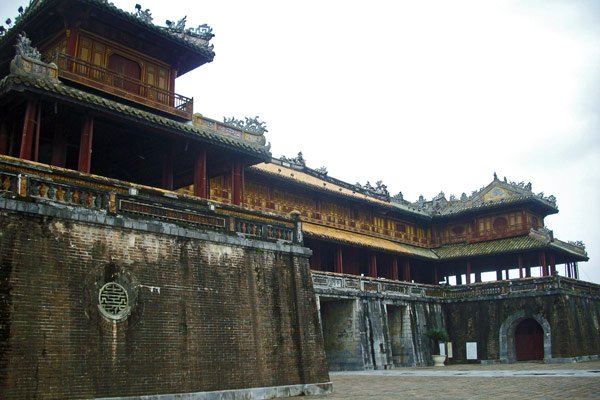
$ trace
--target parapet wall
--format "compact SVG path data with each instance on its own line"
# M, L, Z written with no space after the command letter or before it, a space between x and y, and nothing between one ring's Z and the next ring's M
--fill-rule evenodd
M447 300L444 308L446 325L454 343L454 362L467 362L466 342L477 342L477 359L483 362L492 361L511 362L515 361L515 328L520 321L530 318L536 320L544 330L544 362L574 361L580 359L597 358L600 354L600 286L556 276L543 278L531 278L514 282L504 282L500 284L483 284L462 290L456 289L449 292L452 300Z
M309 250L295 243L288 233L276 233L292 223L280 220L280 229L258 221L256 216L225 216L223 229L206 228L204 220L175 225L169 218L157 219L148 214L154 209L138 207L138 214L131 215L119 207L116 214L101 203L111 197L100 192L82 195L91 201L74 203L74 196L57 198L57 189L50 195L47 189L31 188L35 177L29 174L24 191L19 191L24 179L4 175L5 198L0 199L0 398L20 399L39 398L95 398L194 393L195 398L216 398L220 392L239 389L241 394L255 398L327 392L331 390L308 263ZM180 209L165 217L198 216L196 212ZM72 193L77 192L69 183L61 184ZM39 176L51 188L55 181ZM269 239L269 235L277 235L279 239Z

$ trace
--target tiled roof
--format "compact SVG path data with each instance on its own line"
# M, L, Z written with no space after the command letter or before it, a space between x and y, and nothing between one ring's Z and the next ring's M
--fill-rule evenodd
M271 162L254 165L251 170L272 176L276 176L285 180L308 186L314 189L328 192L332 194L344 196L367 202L388 208L398 208L396 204L384 201L369 195L350 189L350 185L341 183L337 183L333 180L325 180L310 174L302 170L284 166L285 165L277 164ZM427 217L426 213L415 210L410 211L421 217Z
M531 189L531 184L508 182L499 180L496 178L488 185L475 192L470 196L465 196L460 199L453 199L447 200L442 192L430 201L412 203L414 206L429 213L435 218L453 216L468 212L479 212L488 209L496 208L501 206L524 203L533 203L547 214L552 214L558 212L554 196L545 197L543 193L537 194L533 193Z
M442 261L454 259L469 258L492 255L511 254L536 250L552 250L569 256L575 261L588 261L588 256L582 248L551 238L544 236L534 231L530 235L473 243L454 244L431 249L422 248L384 239L315 224L303 222L302 227L304 234L308 237L312 237L355 246L365 247L377 250L410 256L432 260Z
M439 258L431 250L396 242L361 234L309 223L303 221L302 230L306 236L329 240L350 245L365 247L388 252L412 256L421 258L434 259Z
M103 9L128 20L129 22L150 30L159 35L175 42L205 57L207 62L213 61L215 55L214 51L207 46L188 41L164 28L138 18L133 14L125 11L117 7L112 3L105 0L78 0L81 2L87 3ZM58 0L38 0L31 3L24 13L19 17L14 26L9 30L20 33L24 24L44 8L51 5ZM11 35L5 34L4 37L0 37L0 48L4 39L8 39Z
M569 254L577 260L584 261L588 259L587 255L583 249L558 240L544 237L533 232L528 235L467 244L468 243L448 245L431 250L442 260L473 257L490 255L505 254L526 251L547 249Z
M22 76L8 75L0 81L0 93L5 93L11 91L21 91L25 90L41 92L56 97L73 100L111 112L115 112L121 115L134 118L140 121L170 130L174 133L189 135L199 139L227 147L234 148L263 159L270 159L270 153L268 147L258 144L236 139L232 137L221 135L208 129L200 129L192 125L183 123L128 105L56 82L31 76Z

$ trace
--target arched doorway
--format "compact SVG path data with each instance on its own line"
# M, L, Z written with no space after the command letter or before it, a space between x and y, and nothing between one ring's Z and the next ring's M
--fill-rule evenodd
M520 310L506 318L499 328L499 359L503 362L513 362L526 359L545 360L552 360L552 337L550 324L541 314L537 314ZM541 346L541 356L539 356L539 350L535 350L535 358L529 358L532 346L536 346L535 349ZM524 351L522 358L516 347L518 346L522 347ZM533 333L536 329L541 329L541 332ZM534 322L538 326L531 327ZM520 345L516 344L519 339ZM519 333L516 332L520 326Z
M539 323L534 318L528 318L521 321L517 326L515 330L515 340L516 360L520 361L543 360L544 356L543 330Z

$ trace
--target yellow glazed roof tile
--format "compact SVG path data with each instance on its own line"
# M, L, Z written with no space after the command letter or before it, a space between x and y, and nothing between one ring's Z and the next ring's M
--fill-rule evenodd
M330 240L356 246L367 247L379 250L413 256L422 258L435 259L439 258L431 250L383 239L361 234L337 229L315 224L303 222L302 227L303 233L309 237L313 237Z

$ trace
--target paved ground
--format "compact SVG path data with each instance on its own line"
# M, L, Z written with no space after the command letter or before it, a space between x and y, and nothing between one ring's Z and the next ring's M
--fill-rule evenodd
M330 400L347 399L479 399L485 398L500 399L600 399L600 361L591 361L578 363L561 364L525 363L486 365L462 365L439 368L406 368L383 371L368 371L331 373L330 377L334 385L334 394L326 396L314 396L309 398Z

